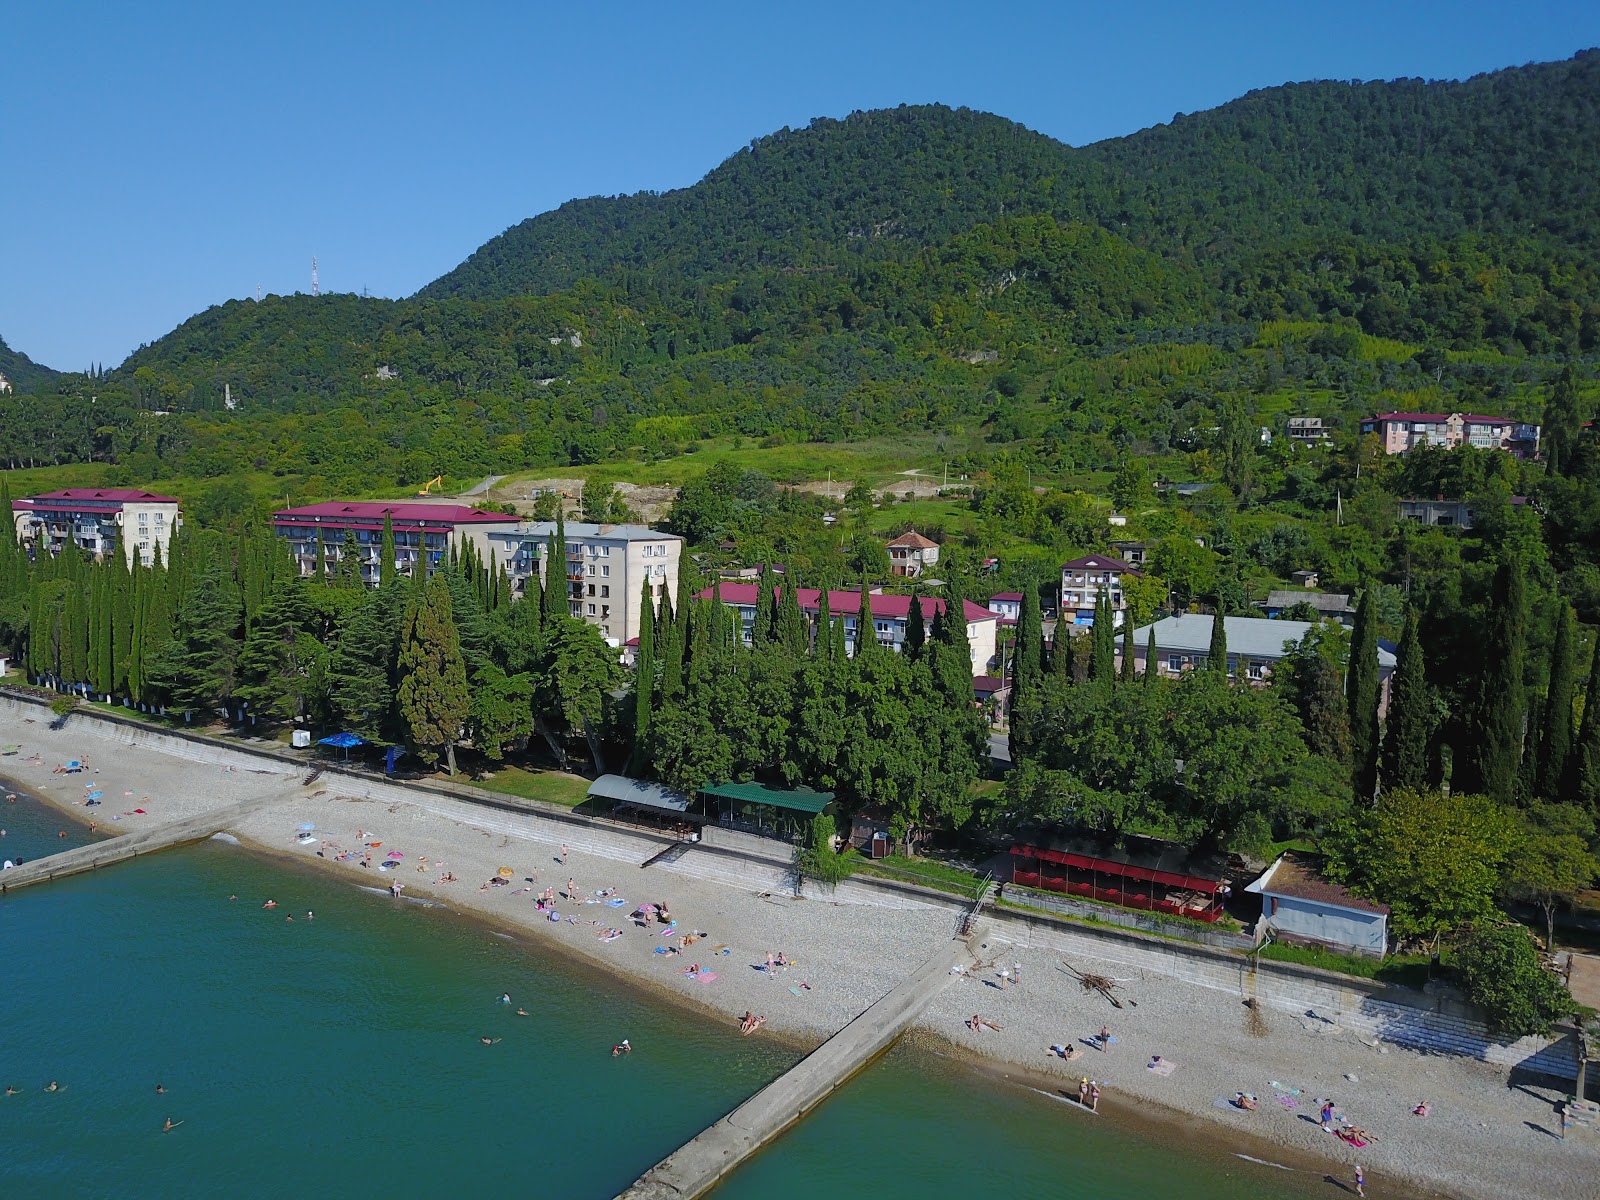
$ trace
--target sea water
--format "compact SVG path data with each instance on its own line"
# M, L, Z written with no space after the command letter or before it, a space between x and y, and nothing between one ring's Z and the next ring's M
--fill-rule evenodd
M120 1194L258 1197L381 1190L410 1195L516 1194L576 1200L610 1196L789 1066L797 1056L775 1043L646 998L606 975L538 945L537 934L500 936L488 927L212 842L25 889L0 900L0 1081L25 1090L0 1100L0 1193L9 1199ZM987 1079L929 1053L901 1048L875 1065L719 1188L719 1198L966 1196L989 1192L1111 1200L1165 1194L1208 1200L1247 1195L1263 1200L1308 1196L1318 1177L1287 1174L1220 1155L1197 1159L1031 1092ZM8 835L59 850L58 817L10 805ZM610 1052L626 1036L637 1049L625 1057Z

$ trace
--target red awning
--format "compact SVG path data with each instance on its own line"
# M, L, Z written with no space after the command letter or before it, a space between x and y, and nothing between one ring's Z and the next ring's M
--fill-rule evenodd
M1142 882L1156 883L1168 887L1188 889L1206 894L1216 894L1220 889L1220 882L1109 860L1032 846L1013 845L1010 852L1016 856L1033 858L1083 870L1094 871Z

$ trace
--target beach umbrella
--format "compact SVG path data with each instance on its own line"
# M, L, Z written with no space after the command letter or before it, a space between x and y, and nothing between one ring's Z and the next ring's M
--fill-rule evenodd
M397 851L390 851L386 857L391 860L399 860L403 859L403 854Z
M515 873L513 868L509 866L501 866L498 871L499 876L506 879L512 878Z
M306 833L315 830L316 826L311 821L297 826L297 832Z
M345 749L345 758L347 762L350 748L366 744L365 740L349 732L342 732L319 740L318 744Z

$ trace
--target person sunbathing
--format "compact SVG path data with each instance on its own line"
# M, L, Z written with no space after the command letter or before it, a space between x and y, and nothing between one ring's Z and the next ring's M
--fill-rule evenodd
M1256 1098L1250 1094L1241 1092L1237 1092L1234 1102L1236 1106L1245 1111L1255 1111L1258 1106Z

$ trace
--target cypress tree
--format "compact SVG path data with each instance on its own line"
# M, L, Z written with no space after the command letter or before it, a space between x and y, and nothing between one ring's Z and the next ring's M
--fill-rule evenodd
M1089 633L1090 653L1088 676L1091 681L1111 681L1114 675L1114 660L1113 643L1108 635L1111 620L1107 598L1103 592L1096 597L1092 628Z
M113 563L124 559L120 553L97 569L98 583L97 587L95 689L109 699L114 687L114 631L115 603Z
M860 584L859 601L854 644L854 656L859 660L877 649L876 631L871 609L867 578L864 572Z
M1480 791L1505 804L1513 800L1521 765L1526 701L1523 691L1524 662L1526 651L1525 585L1522 561L1508 555L1496 571L1487 629L1476 715L1469 748L1469 790Z
M1043 681L1043 635L1037 583L1030 573L1024 580L1017 627L1013 675L1013 704L1033 694Z
M1129 616L1125 613L1123 627L1122 661L1120 674L1122 681L1132 683L1136 678L1134 640L1135 633L1134 624Z
M1409 609L1397 653L1397 667L1392 677L1383 751L1382 777L1385 789L1421 791L1427 786L1429 773L1429 743L1434 727L1432 700L1425 677L1424 656L1420 641L1420 618L1416 609Z
M829 631L829 656L835 663L844 664L849 657L849 651L846 635L845 622L842 614L839 618L830 620Z
M904 650L911 661L915 662L920 658L926 639L926 626L919 591L914 589L909 606Z
M1346 684L1351 740L1352 787L1357 802L1371 801L1376 792L1379 745L1379 692L1377 630L1377 619L1373 585L1364 590L1358 606L1352 638Z
M1600 815L1600 638L1597 638L1590 669L1582 718L1576 743L1569 754L1565 791L1567 795L1581 800L1589 806L1592 813Z
M393 530L391 510L385 508L377 576L379 588L388 587L394 580L397 572L395 539Z
M1207 666L1211 672L1226 680L1228 676L1226 620L1219 603L1213 617L1208 655Z
M443 750L449 773L455 775L455 744L458 733L470 715L471 705L466 669L455 625L450 588L444 578L436 577L424 589L422 603L412 610L402 637L399 667L398 705L412 742L427 761L436 761Z
M395 643L392 609L400 597L398 591L380 589L368 595L346 616L328 663L329 691L335 711L342 727L374 742L388 741L388 721L394 698L391 676Z
M547 589L551 588L549 572L554 572L554 591L547 591L546 602L546 615L572 616L571 599L572 590L568 576L572 569L568 562L568 551L564 520L564 503L558 505L555 527L550 543L550 564L547 570ZM686 599L680 595L679 604L686 604Z
M1539 749L1537 794L1552 798L1558 797L1571 753L1575 680L1576 617L1571 605L1562 602L1552 651L1545 710Z
M355 591L363 587L360 552L355 532L351 529L345 528L338 552L338 558L335 568L335 586L347 590Z
M950 658L958 661L964 675L964 704L970 704L972 693L972 680L974 675L970 642L965 614L965 601L958 579L952 578L946 589L946 602L942 629L943 643L951 652ZM956 673L953 665L949 670L953 686Z
M317 542L313 578L320 584L325 586L328 582L326 568L326 550L323 529L319 526L317 532Z
M800 607L798 597L799 579L791 574L782 587L777 613L778 639L788 653L796 658L804 657L809 649L808 625Z
M655 617L651 593L650 580L647 576L643 581L640 613L639 642L635 665L635 714L634 743L631 769L636 774L644 770L649 760L649 744L655 685Z
M661 644L661 695L664 702L677 699L683 690L684 670L688 648L689 626L692 604L691 593L680 591L676 609L671 608L670 596L664 599L664 607L671 616L671 625L661 622L667 636L657 639Z
M754 648L768 645L777 635L777 603L772 575L768 564L763 564L759 579L754 621L751 632L751 643Z
M825 587L819 592L819 610L815 637L814 656L825 659L834 658L833 627L830 603L830 590Z
M125 562L119 558L113 573L115 583L113 621L113 668L112 691L127 695L129 688L129 661L135 622L132 603L133 576Z
M1155 625L1153 622L1148 631L1146 654L1146 664L1144 678L1145 687L1154 687L1159 677L1158 651Z

